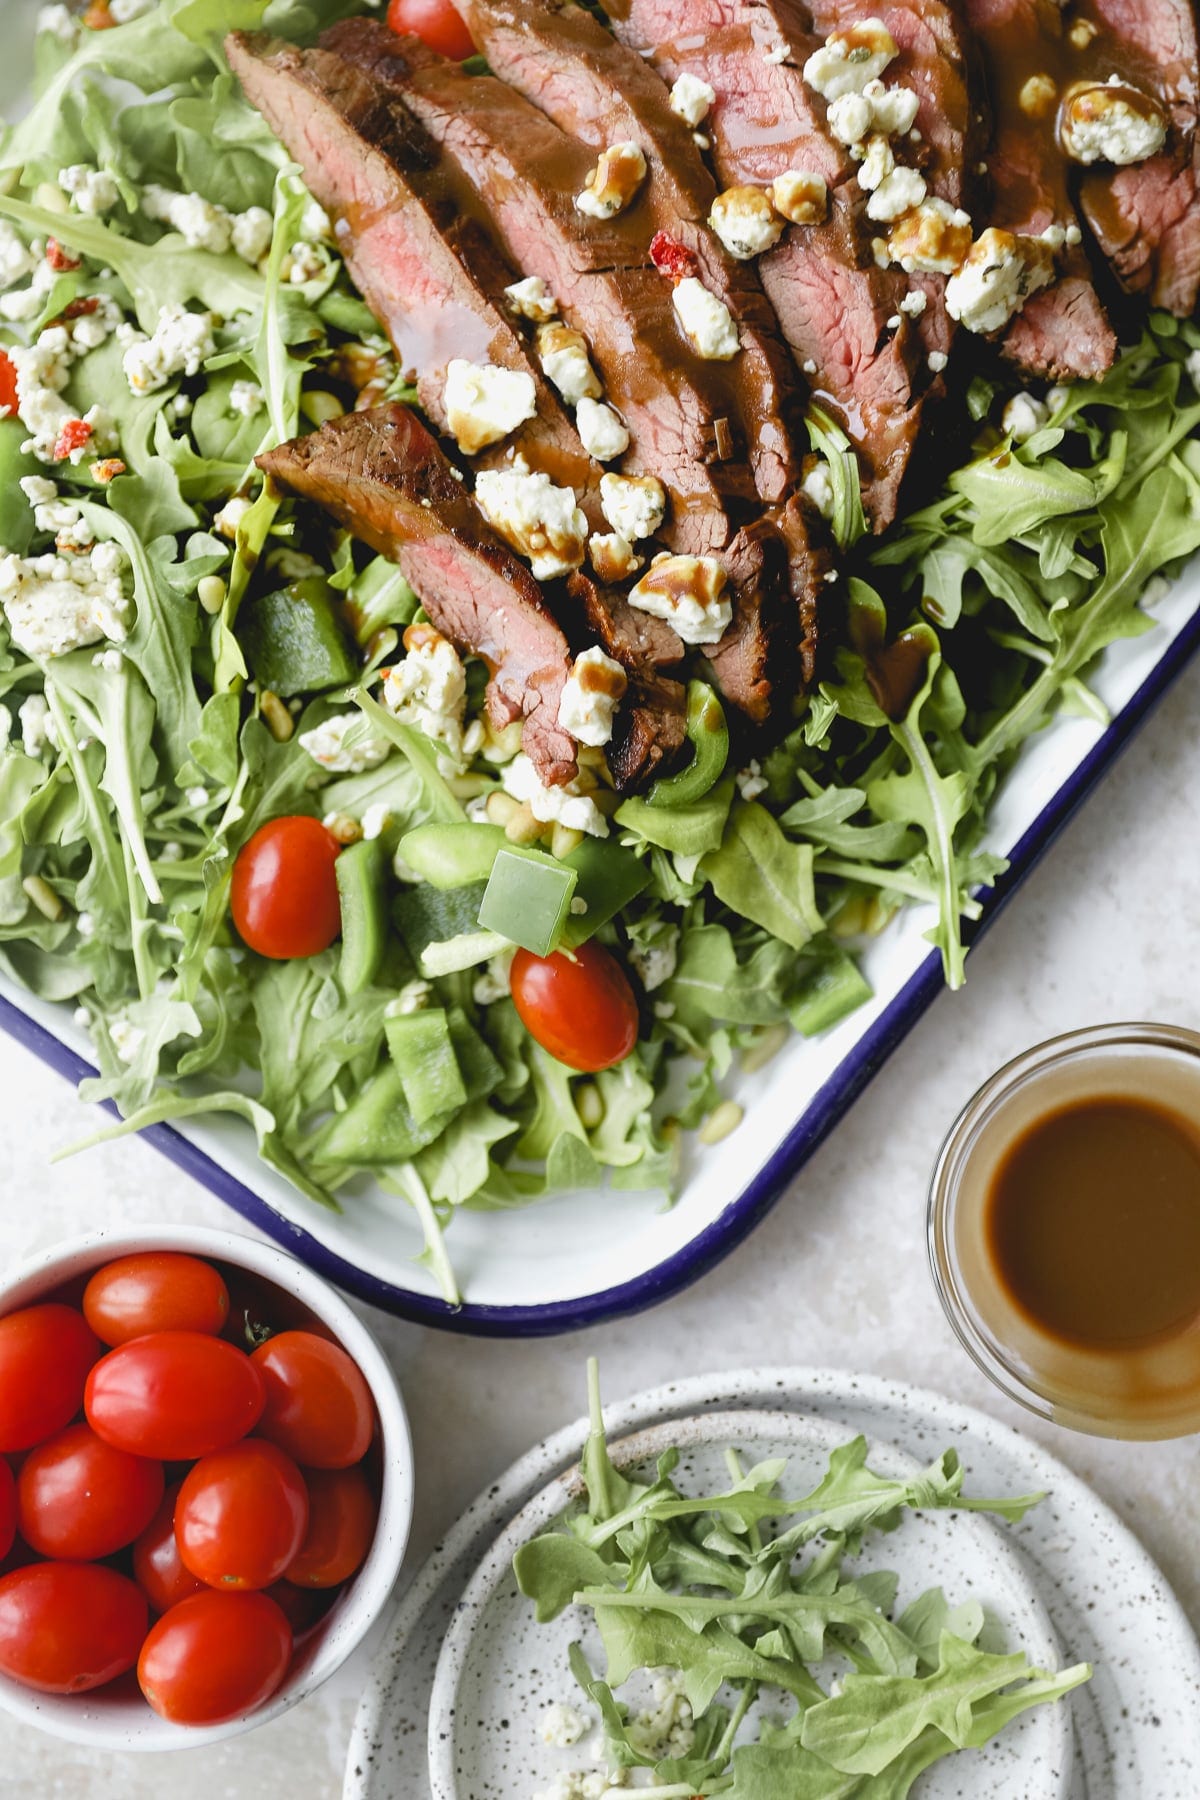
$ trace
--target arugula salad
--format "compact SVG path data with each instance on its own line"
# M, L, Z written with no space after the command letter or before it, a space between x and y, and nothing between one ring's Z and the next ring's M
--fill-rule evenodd
M872 1473L861 1436L834 1451L822 1480L801 1498L786 1498L787 1461L772 1460L745 1471L729 1449L730 1485L721 1494L685 1495L674 1482L680 1451L662 1454L653 1479L642 1481L615 1468L607 1449L595 1362L588 1365L591 1427L581 1463L587 1502L520 1550L513 1561L518 1584L544 1623L575 1606L595 1626L605 1657L604 1675L595 1674L580 1642L570 1646L570 1671L601 1720L607 1766L560 1780L560 1791L600 1795L626 1787L644 1800L780 1800L903 1800L927 1768L958 1751L981 1748L1027 1709L1056 1701L1091 1677L1088 1663L1053 1672L1033 1667L1019 1648L1006 1654L989 1644L984 1610L974 1598L954 1604L936 1585L898 1605L898 1577L870 1557L876 1536L896 1529L908 1509L979 1511L1016 1523L1043 1495L990 1500L963 1496L964 1471L951 1449L909 1480ZM586 1715L559 1701L542 1729L546 1740L570 1748L585 1735ZM613 1693L643 1671L655 1671L654 1706L636 1713Z
M656 792L620 801L597 754L583 768L588 817L513 831L520 727L496 732L483 714L484 665L421 673L420 602L397 568L264 481L254 457L357 405L412 396L380 330L349 282L327 219L229 72L220 44L228 29L261 25L300 42L355 7L325 0L97 0L82 17L54 4L40 13L34 104L0 141L0 969L86 1026L101 1070L82 1094L117 1104L127 1130L224 1111L246 1120L265 1160L320 1206L349 1206L363 1177L416 1213L442 1293L459 1297L443 1233L457 1208L507 1209L596 1184L674 1192L683 1130L713 1142L739 1118L721 1087L733 1066L760 1066L793 1032L822 1033L869 995L855 952L906 905L930 904L949 985L963 981L963 926L1002 864L983 847L990 800L1022 742L1060 710L1104 717L1088 672L1105 647L1153 628L1145 591L1200 547L1200 328L1157 313L1103 381L1028 395L998 363L955 402L970 453L934 501L876 540L866 536L855 459L839 432L814 412L810 439L828 468L830 524L846 559L827 670L778 743L740 767L714 695L693 683L693 765ZM637 980L637 1045L617 1066L579 1076L530 1038L511 1001L508 974L533 871L553 902L543 947L609 946ZM286 814L324 820L338 842L342 941L316 955L274 961L248 950L229 921L235 859L260 827ZM922 683L900 718L883 711L872 656L900 638L925 659ZM506 844L524 856L507 897L495 882Z

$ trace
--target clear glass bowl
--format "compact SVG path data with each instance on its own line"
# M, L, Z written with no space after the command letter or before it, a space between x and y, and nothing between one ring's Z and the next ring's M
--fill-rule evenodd
M997 1277L985 1244L986 1199L997 1167L1016 1138L1050 1110L1086 1099L1117 1097L1155 1102L1200 1125L1200 1034L1178 1027L1136 1023L1104 1026L1071 1032L1034 1047L998 1071L978 1091L955 1122L936 1160L929 1197L928 1244L932 1273L944 1310L961 1343L980 1368L1012 1399L1046 1419L1092 1435L1137 1439L1171 1438L1200 1432L1200 1319L1182 1333L1133 1351L1069 1344L1042 1329L1015 1302Z

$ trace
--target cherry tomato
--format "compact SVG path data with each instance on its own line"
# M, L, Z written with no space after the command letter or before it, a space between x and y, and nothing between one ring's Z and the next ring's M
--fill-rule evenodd
M223 1589L261 1589L269 1586L283 1575L302 1547L308 1526L309 1502L304 1480L292 1459L274 1444L250 1438L230 1448L202 1458L183 1480L175 1513L175 1535L183 1565L211 1587Z
M180 1556L174 1530L174 1515L181 1484L177 1483L167 1488L154 1516L134 1544L132 1559L133 1574L155 1613L163 1613L180 1601L195 1593L206 1591L206 1585L185 1567Z
M18 407L18 389L16 368L11 358L6 351L0 350L0 407L7 409L5 416L15 415Z
M319 1625L329 1609L337 1601L336 1589L308 1589L293 1585L286 1579L273 1584L266 1594L277 1603L287 1619L292 1631L294 1643L298 1645Z
M53 1302L26 1308L0 1319L0 1453L26 1450L61 1431L81 1409L88 1370L104 1351L78 1309Z
M135 1665L148 1627L147 1600L133 1581L106 1566L76 1562L43 1562L30 1565L0 1578L0 1670L25 1685L49 1693L75 1693L98 1687Z
M234 925L249 948L268 958L279 960L310 957L329 947L342 929L335 865L341 846L321 822L308 816L284 816L262 826L239 851L234 864L231 891L231 908Z
M391 30L399 34L410 34L419 38L429 47L453 61L462 61L474 54L475 47L469 32L450 0L390 0L387 15L387 22Z
M292 1650L292 1632L282 1611L267 1595L256 1592L206 1592L183 1600L160 1618L146 1637L138 1661L138 1680L147 1701L161 1716L176 1723L199 1726L221 1723L248 1714L266 1702L281 1684L287 1672Z
M542 959L522 949L514 957L509 980L515 1007L526 1029L552 1056L571 1067L588 1073L606 1069L623 1060L634 1049L638 1034L638 1011L633 989L616 959L603 947L591 941L569 955L559 952Z
M109 1352L89 1373L85 1394L87 1419L98 1435L119 1449L168 1461L198 1458L236 1442L255 1426L266 1400L262 1378L250 1359L225 1341L190 1331L171 1331L138 1338Z
M26 1542L43 1556L80 1561L100 1560L131 1543L147 1525L163 1496L164 1478L161 1464L112 1447L81 1422L34 1449L24 1461L17 1480L19 1529Z
M13 1546L16 1530L17 1503L16 1498L16 1483L10 1464L0 1457L0 1562L8 1556Z
M83 1310L89 1326L106 1345L117 1346L133 1338L161 1331L188 1330L215 1336L223 1330L229 1311L229 1295L224 1281L216 1269L196 1257L172 1252L150 1252L123 1257L105 1266L90 1279L83 1297Z
M374 1409L369 1387L354 1361L341 1346L304 1330L278 1333L254 1352L251 1359L263 1377L266 1399L258 1434L285 1449L298 1463L311 1468L344 1468L360 1460L370 1445L374 1423Z
M342 1583L360 1567L366 1556L374 1536L378 1507L375 1495L363 1469L313 1470L307 1477L309 1500L309 1526L300 1551L285 1572L288 1581L302 1587L327 1588Z

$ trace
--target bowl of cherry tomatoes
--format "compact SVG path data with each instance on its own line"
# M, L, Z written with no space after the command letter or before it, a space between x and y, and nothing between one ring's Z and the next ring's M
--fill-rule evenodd
M379 1617L401 1568L413 1506L412 1445L403 1401L384 1354L352 1308L317 1276L275 1247L224 1231L179 1227L150 1232L94 1234L38 1258L0 1287L0 1708L64 1739L111 1748L162 1750L230 1736L273 1718L308 1695L338 1668Z

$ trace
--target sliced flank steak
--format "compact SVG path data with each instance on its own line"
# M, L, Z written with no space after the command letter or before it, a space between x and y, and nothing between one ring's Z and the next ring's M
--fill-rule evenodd
M618 792L625 793L639 789L670 770L681 754L686 736L686 689L683 682L661 671L680 665L686 653L683 643L667 622L633 608L621 591L603 587L590 575L581 571L568 578L567 586L578 637L595 638L604 650L626 669L630 683L615 717L613 734L605 755Z
M647 231L636 198L616 217L595 220L575 208L597 158L585 145L563 133L516 92L491 76L470 77L413 38L396 36L374 21L356 17L333 28L323 39L404 100L472 184L512 262L543 280L556 298L563 318L587 339L608 401L621 412L633 439L623 467L658 476L672 502L666 533L677 548L699 555L719 553L735 532L734 515L756 499L735 383L727 363L700 358L686 341L673 314L671 290L649 259Z
M751 263L734 260L707 224L718 189L694 139L691 127L672 109L665 84L648 64L579 6L556 0L458 0L459 9L494 74L524 95L561 130L598 151L615 142L632 141L643 151L648 168L640 216L648 220L648 232L665 231L695 257L700 279L728 305L739 325L742 349L731 372L738 384L749 458L759 496L768 505L782 502L801 476L794 438L801 424L803 406L798 375Z
M575 742L558 725L559 704L571 661L567 640L530 571L496 538L432 436L408 408L394 403L347 416L259 457L259 466L286 490L323 506L356 536L397 563L438 630L463 651L483 658L492 670L487 693L488 713L498 728L523 717L523 746L546 785L568 782L577 771Z
M1162 153L1124 168L1089 170L1082 180L1081 205L1097 240L1123 286L1183 318L1194 313L1200 288L1200 91L1196 14L1189 0L1094 0L1093 17L1102 30L1088 51L1103 81L1114 67L1161 103L1170 129Z
M1070 167L1056 138L1057 93L1050 94L1042 111L1029 89L1030 78L1057 65L1065 51L1063 18L1054 0L965 0L966 15L986 60L992 131L986 159L992 189L986 223L1034 238L1055 227L1079 235L1079 219L1070 184ZM1117 341L1094 285L1083 245L1063 243L1055 252L1060 278L1031 297L1009 325L1002 342L1003 355L1027 373L1056 381L1097 377L1112 365Z
M227 54L245 92L301 167L310 190L334 218L337 238L355 284L390 336L404 370L414 375L422 408L441 431L447 426L443 397L446 365L454 358L495 365L533 378L538 411L483 462L516 447L534 469L543 469L555 479L587 491L599 473L583 449L572 421L504 307L503 287L516 278L482 231L439 148L395 92L382 88L353 63L326 49L301 49L268 36L238 33L227 39Z
M829 188L830 210L825 224L793 227L757 263L758 273L797 363L810 382L816 401L836 418L853 442L862 466L865 505L877 530L892 521L919 424L922 392L928 380L920 334L900 308L909 286L901 270L877 268L861 223L862 199L852 158L827 130L824 102L810 90L801 75L805 61L821 40L788 0L610 0L616 36L647 58L667 83L687 73L712 86L717 99L705 126L721 186L765 185L792 168L819 175Z

